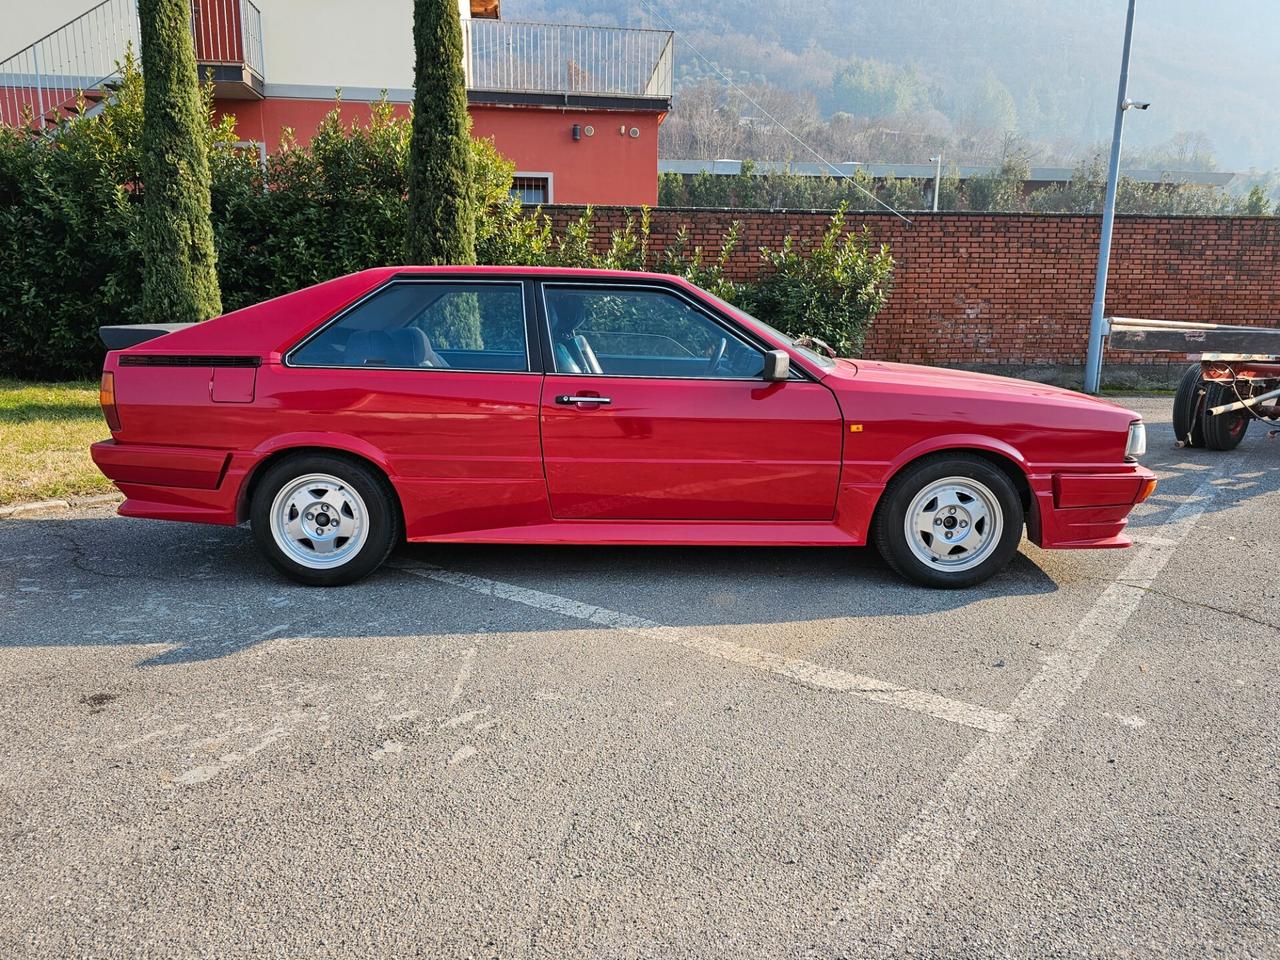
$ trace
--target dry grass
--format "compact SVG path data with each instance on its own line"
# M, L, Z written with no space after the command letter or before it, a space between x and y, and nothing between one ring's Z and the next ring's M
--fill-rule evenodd
M29 383L0 379L0 505L57 498L64 498L109 492L115 489L92 462L89 452L90 443L110 437L110 432L98 407L97 383Z

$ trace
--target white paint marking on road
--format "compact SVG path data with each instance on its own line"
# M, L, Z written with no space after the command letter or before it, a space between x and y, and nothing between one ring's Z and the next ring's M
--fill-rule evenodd
M489 711L489 706L481 707L441 721L441 728L452 729L466 725Z
M877 927L876 942L894 942L910 933L917 919L953 874L968 845L977 837L1072 696L1080 690L1107 649L1119 636L1150 588L1216 496L1215 482L1239 467L1237 458L1224 461L1168 519L1159 542L1144 542L1116 579L1102 593L1062 647L1053 653L1013 702L1010 711L1017 720L1002 731L982 739L962 761L856 892L852 915L868 928Z
M476 755L479 751L474 746L468 745L463 745L455 751L448 761L448 765L452 766L465 761Z
M1109 712L1104 712L1103 716L1114 720L1121 725L1133 729L1139 729L1147 725L1147 721L1140 716L1134 715L1117 714Z
M175 778L175 782L187 785L192 785L210 781L223 769L223 764L216 763L196 767L185 772Z
M473 671L475 657L477 650L474 646L462 651L463 663L455 680L448 702L451 705L455 704L461 697Z
M679 627L666 626L654 621L540 591L462 573L419 564L401 564L396 567L403 572L609 628L643 638L689 649L743 666L750 667L818 689L855 695L882 704L927 715L941 720L989 732L1001 732L1013 721L1009 714L924 691L908 689L878 679L831 668L808 661L764 651Z

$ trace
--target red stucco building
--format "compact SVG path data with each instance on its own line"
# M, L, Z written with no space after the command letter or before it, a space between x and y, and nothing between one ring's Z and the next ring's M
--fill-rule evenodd
M516 187L529 202L653 205L657 200L658 128L670 107L673 70L673 35L665 31L519 22L500 19L497 0L460 0L466 77L474 135L493 138L498 149L517 165ZM213 79L217 113L234 115L242 138L275 150L286 127L304 144L341 95L344 117L361 120L383 95L406 113L412 100L412 0L382 0L375 4L330 0L193 0L192 31L201 77ZM110 0L84 12L85 0L49 0L38 9L24 5L14 29L28 31L34 43L0 63L0 118L12 122L25 103L39 116L54 120L63 115L79 89L91 91L91 101L106 93L116 60L130 42L138 46L134 0ZM62 17L42 39L36 40L52 18Z

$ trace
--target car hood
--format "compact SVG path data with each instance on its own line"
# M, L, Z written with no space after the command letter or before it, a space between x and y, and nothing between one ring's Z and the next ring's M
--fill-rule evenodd
M909 392L959 394L977 397L987 397L1096 411L1109 411L1134 419L1140 419L1139 415L1111 402L1059 387L1008 377L946 368L882 361L840 359L823 380L833 389L839 390L842 381L882 384Z

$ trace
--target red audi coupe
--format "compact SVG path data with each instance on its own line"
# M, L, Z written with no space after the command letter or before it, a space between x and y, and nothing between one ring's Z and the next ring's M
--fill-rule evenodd
M1125 547L1126 516L1155 489L1155 476L1135 461L1145 452L1145 427L1136 413L1077 393L1028 382L971 373L823 355L680 278L644 273L560 269L387 267L351 274L196 325L103 327L107 353L100 398L113 437L92 446L93 460L124 494L123 516L233 525L247 521L266 558L287 576L311 586L348 584L378 568L400 541L648 545L875 545L895 571L926 586L962 587L983 581L1008 563L1024 534L1046 549Z

